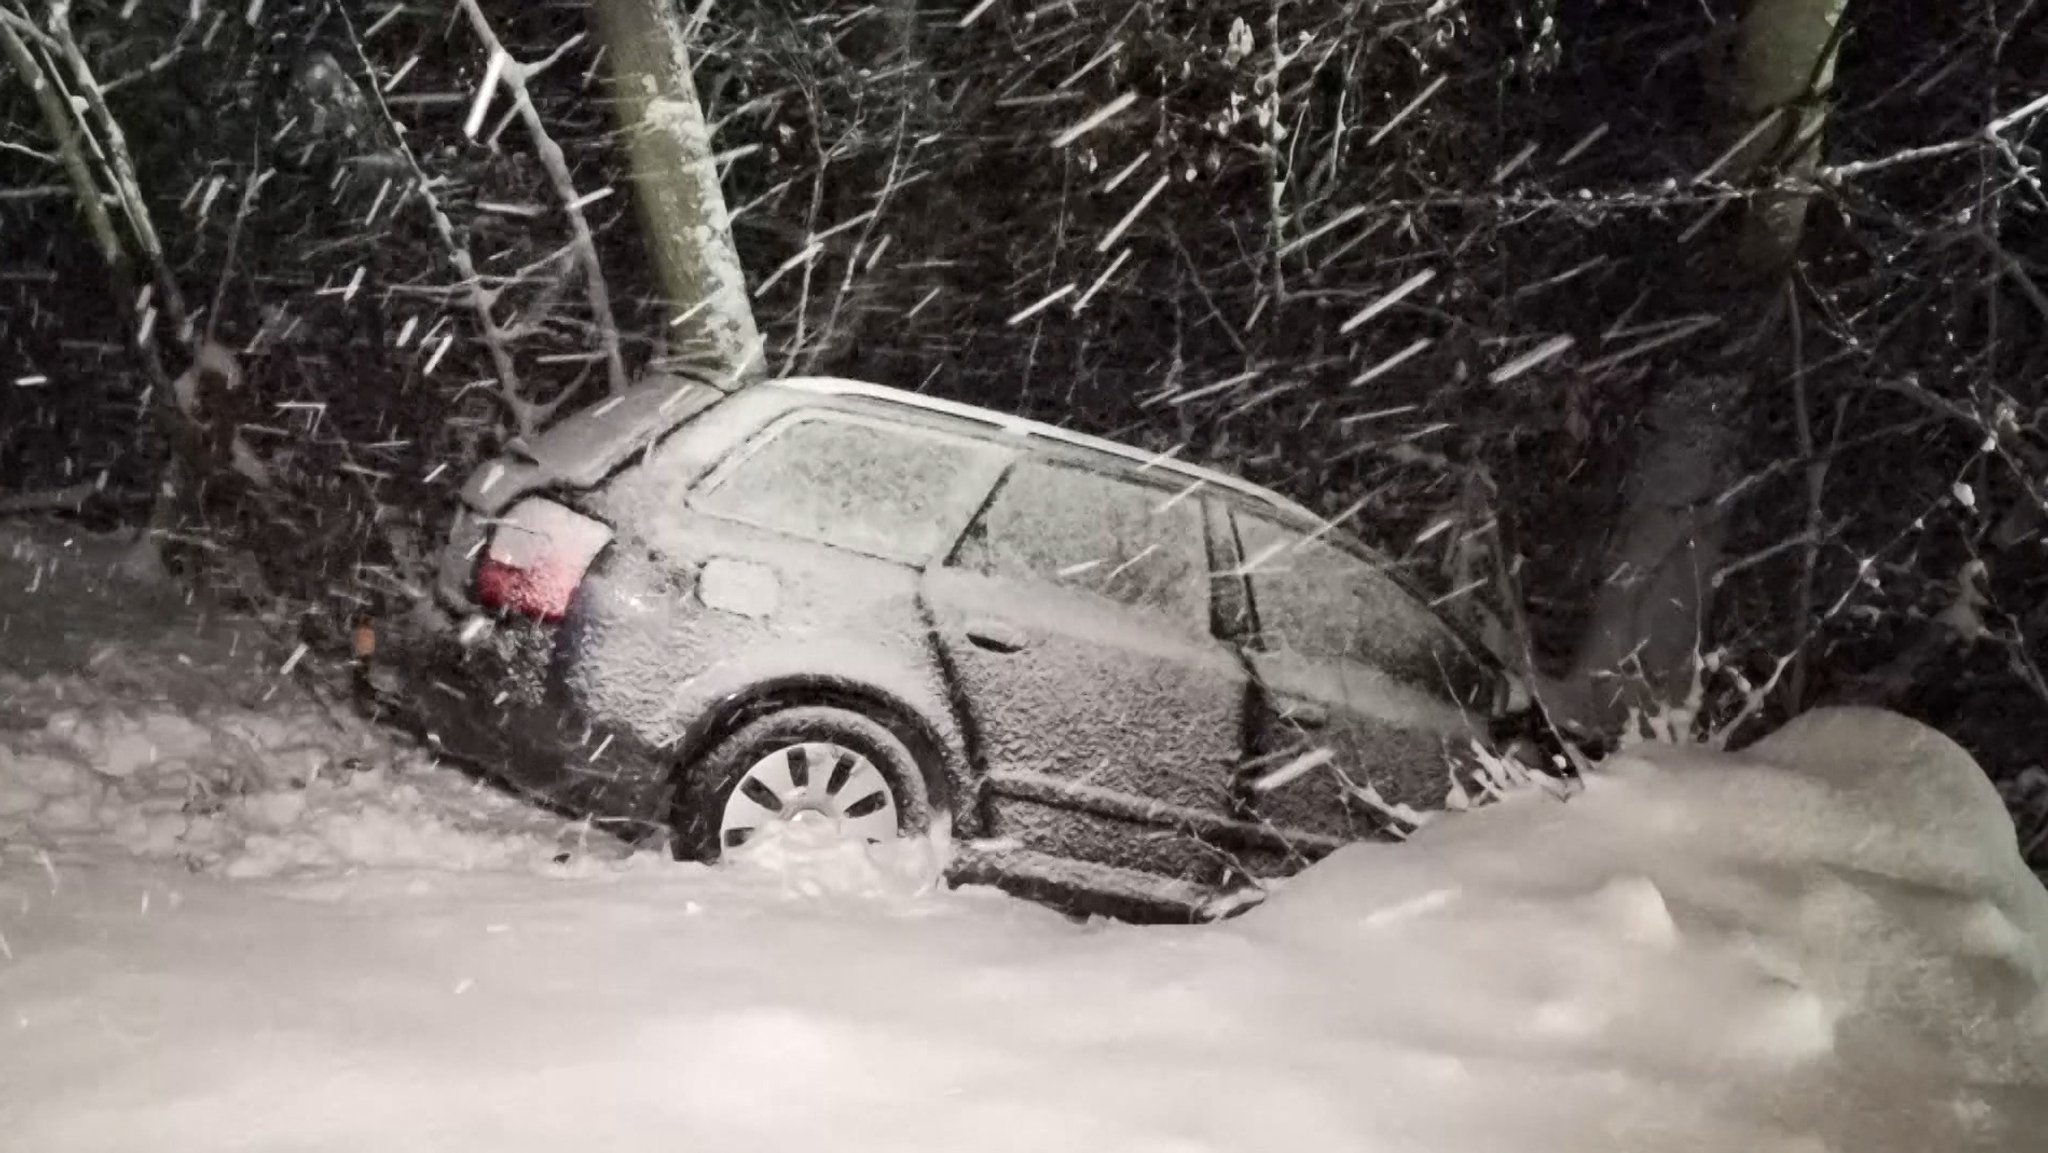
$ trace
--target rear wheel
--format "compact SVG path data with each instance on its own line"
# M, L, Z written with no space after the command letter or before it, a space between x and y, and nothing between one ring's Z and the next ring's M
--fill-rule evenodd
M680 856L712 862L779 823L813 825L870 843L890 840L926 824L927 806L922 774L912 751L889 728L859 713L833 707L815 706L785 709L750 722L716 744L699 763L684 770L673 816Z

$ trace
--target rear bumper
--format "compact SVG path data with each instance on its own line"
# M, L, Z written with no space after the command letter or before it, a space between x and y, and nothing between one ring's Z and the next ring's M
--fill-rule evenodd
M491 644L486 637L464 642L461 627L432 631L379 649L378 668L370 674L370 707L383 719L409 731L426 747L537 804L577 818L587 817L630 841L666 832L668 776L663 755L632 740L609 738L603 726L593 724L570 691L549 639L536 636L529 646Z

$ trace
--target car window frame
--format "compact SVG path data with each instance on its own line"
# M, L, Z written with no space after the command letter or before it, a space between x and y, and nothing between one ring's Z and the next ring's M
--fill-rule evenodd
M917 421L898 420L887 414L834 405L801 405L775 415L736 442L689 487L683 503L694 514L819 547L835 549L920 570L948 554L1014 462L1016 452L987 439ZM978 486L966 486L943 510L948 514L935 520L931 546L920 555L908 556L827 540L710 507L705 503L766 447L802 423L832 422L866 427L959 445L984 459L977 469L986 474Z
M1039 577L1016 577L982 572L955 563L973 525L982 520L1020 467L1030 464L1085 473L1157 495L1161 504L1180 498L1183 503L1195 502L1200 541L1197 546L1203 579L1201 596L1203 603L1186 629L1190 637L1225 640L1217 631L1216 556L1213 533L1206 507L1205 482L1169 487L1150 478L1069 455L1026 450L1017 451L960 526L950 546L936 553L929 567L947 569L986 579L1011 581L1056 589L1065 594L1095 598L1117 612L1134 614L1147 619L1167 619L1167 615L1093 590Z
M1271 639L1262 615L1239 522L1239 517L1256 517L1303 538L1326 542L1370 569L1404 595L1435 623L1440 632L1492 683L1489 687L1498 690L1508 673L1496 657L1465 634L1456 623L1437 610L1410 582L1395 572L1388 557L1340 529L1312 527L1261 510L1242 507L1239 502L1218 498L1224 525L1228 530L1226 555L1218 563L1228 562L1228 570L1219 570L1218 579L1230 579L1237 585L1245 607L1241 619L1243 623L1226 638L1250 652L1271 653L1282 651ZM1303 654L1305 659L1370 664L1348 651L1338 656ZM1498 707L1495 701L1485 707Z

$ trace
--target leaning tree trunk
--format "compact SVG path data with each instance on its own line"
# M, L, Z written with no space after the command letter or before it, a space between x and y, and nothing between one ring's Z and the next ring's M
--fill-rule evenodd
M1714 575L1721 565L1725 509L1716 503L1737 461L1744 381L1777 374L1772 353L1782 344L1760 328L1756 340L1741 342L1747 362L1666 384L1648 403L1620 520L1601 567L1603 582L1570 676L1553 690L1558 711L1587 727L1611 731L1630 717L1689 702L1712 603ZM1797 257L1818 159L1846 0L1750 0L1741 27L1729 139L1736 144L1719 175L1732 182L1768 183L1748 202L1730 263L1737 273L1721 302L1730 317L1769 326L1776 287Z
M149 412L161 427L169 447L156 483L148 519L130 563L153 572L160 567L158 548L162 535L174 528L189 498L197 471L188 457L192 431L180 417L175 391L160 358L156 327L139 312L136 270L107 202L119 205L132 235L146 238L141 247L152 259L154 282L166 286L166 305L178 298L131 167L109 174L128 183L127 195L107 195L88 160L88 148L104 162L103 150L80 130L89 128L88 109L102 115L102 130L118 131L91 76L74 76L74 82L95 95L68 100L15 28L0 22L0 52L32 94L53 141L81 215L106 267L113 306L122 318L155 403ZM85 67L68 27L68 5L58 5L51 12L77 69ZM182 338L183 310L178 306L170 329L174 340Z
M598 24L610 66L616 114L629 149L636 200L665 292L680 321L670 328L671 362L723 385L746 383L761 374L761 346L716 166L710 131L698 102L681 19L673 0L595 0Z
M1747 139L1730 163L1728 178L1739 181L1770 174L1795 187L1765 190L1748 204L1738 258L1754 281L1767 284L1787 271L1797 255L1821 153L1830 94L1841 38L1846 0L1751 0L1742 25L1734 104Z

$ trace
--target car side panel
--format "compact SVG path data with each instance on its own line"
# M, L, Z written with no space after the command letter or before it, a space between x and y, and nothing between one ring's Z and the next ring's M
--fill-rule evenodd
M675 468L623 478L592 501L619 534L606 564L585 589L566 678L585 713L641 742L668 751L668 767L702 750L691 746L721 711L765 686L785 687L805 680L895 702L935 738L955 797L972 794L959 778L968 763L920 602L918 564L866 555L697 510L691 496L759 442L746 435L722 459L678 445L691 471L679 476ZM940 512L946 533L968 514L993 482L1006 454L991 448L989 458ZM780 407L764 411L761 436L775 436Z
M678 538L655 543L642 555L621 554L602 588L595 590L570 680L591 713L624 723L642 740L682 753L720 704L760 687L803 681L864 687L913 710L959 760L960 737L934 664L917 595L917 572L905 566L797 541L707 517L678 521ZM736 577L745 581L750 602L715 583Z
M809 668L859 673L864 660L878 677L891 665L916 664L923 650L913 572L897 565L771 536L763 531L691 516L676 526L689 538L620 549L605 573L591 582L578 623L568 680L591 713L623 726L650 743L673 744L694 720L682 703L700 696L697 685L717 670L757 668L764 679L806 668L801 652L812 652ZM744 674L718 678L718 693L736 691Z
M980 754L990 773L992 835L1017 837L1032 849L1209 881L1222 857L1170 817L1172 808L1226 814L1233 771L1242 752L1246 673L1230 649L1211 640L1152 626L1095 597L1035 584L935 566L925 580L936 636L972 716ZM1143 823L1090 814L1090 797L1111 795L1138 802L1162 802L1160 820ZM1013 631L1024 647L1014 652L990 651L974 635L989 628Z

